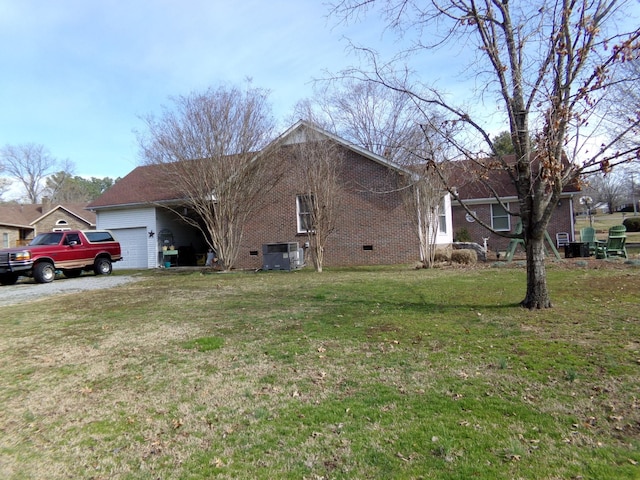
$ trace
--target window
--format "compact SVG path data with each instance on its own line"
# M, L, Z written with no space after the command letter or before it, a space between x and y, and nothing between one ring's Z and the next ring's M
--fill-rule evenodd
M68 222L66 220L62 219L58 220L57 219L56 225L59 226L64 226L68 225Z
M84 232L88 240L93 243L108 242L115 241L115 240L109 231L90 231L88 232Z
M306 233L313 230L312 223L312 212L314 200L313 195L297 195L297 229L298 233Z
M498 204L491 204L491 216L492 226L494 230L499 231L510 231L510 216L508 212L502 205ZM509 205L504 204L508 209Z
M441 233L446 234L447 230L446 217L446 204L444 198L443 198L439 206L438 218L439 222L439 233Z
M2 239L3 244L3 248L8 248L9 246L9 233L3 233L3 241Z
M75 233L71 233L66 235L65 240L65 245L80 245L81 243L80 237L79 234Z

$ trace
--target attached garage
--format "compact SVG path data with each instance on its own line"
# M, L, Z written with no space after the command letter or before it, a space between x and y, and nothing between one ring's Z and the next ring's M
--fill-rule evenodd
M114 263L114 268L121 269L144 269L148 268L147 239L146 227L134 228L110 229L121 245L123 260Z

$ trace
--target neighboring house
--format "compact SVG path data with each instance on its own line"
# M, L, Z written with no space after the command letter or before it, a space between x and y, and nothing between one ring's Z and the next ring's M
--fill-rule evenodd
M456 162L456 168L451 175L450 181L456 189L461 200L463 200L468 209L474 212L477 218L499 232L514 232L518 222L518 216L511 216L508 212L518 212L519 206L515 188L506 171L491 170L489 174L479 175L477 164L469 162ZM509 244L510 239L491 232L478 223L459 203L454 201L452 207L454 241L465 233L470 237L470 241L483 245L486 238L488 258L497 252L504 252ZM575 240L575 208L574 201L580 197L580 191L576 184L570 184L565 187L549 223L547 230L552 241L557 246L556 233L568 233L571 242ZM496 198L496 195L508 209L503 208ZM478 180L479 176L486 177L483 181Z
M95 229L96 219L95 213L85 209L86 204L72 204L56 205L47 203L43 204L20 204L8 203L0 205L0 246L4 248L25 245L39 233L58 230L81 229Z
M276 159L289 163L286 176L272 189L264 207L254 213L246 224L236 268L245 269L260 269L263 264L263 245L277 243L296 243L303 251L308 235L301 227L304 223L304 192L301 186L305 169L304 164L294 162L289 152L295 144L322 136L336 142L343 159L340 175L344 201L335 231L330 237L325 250L325 266L344 266L412 263L419 260L419 244L416 224L404 206L401 194L398 189L398 176L410 176L409 172L379 156L304 122L298 122L283 134L271 147L277 148ZM165 206L181 209L180 195L165 188L157 181L163 174L163 165L138 166L87 207L96 212L98 229L111 229L122 245L123 259L113 268L155 268L163 264L162 245L174 245L178 251L178 264L195 264L203 259L207 244L201 232L185 223ZM449 245L452 240L450 197L446 194L436 243Z

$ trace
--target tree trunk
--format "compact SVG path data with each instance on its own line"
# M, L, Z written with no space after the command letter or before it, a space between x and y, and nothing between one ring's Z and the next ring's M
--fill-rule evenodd
M521 306L530 309L536 309L549 308L552 306L547 286L545 261L544 234L539 238L531 238L525 239L526 248L527 270L527 290L525 299L521 302Z

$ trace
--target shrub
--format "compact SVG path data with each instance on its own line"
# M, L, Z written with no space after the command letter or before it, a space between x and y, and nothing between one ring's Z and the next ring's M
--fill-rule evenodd
M458 229L454 236L454 241L457 242L470 242L472 241L471 236L466 228L462 228Z
M626 228L628 232L640 232L640 216L636 217L632 217L626 218L623 222L623 224Z
M452 252L452 248L450 245L446 247L437 247L436 250L434 257L434 261L437 263L444 262L448 262L451 260Z
M451 262L456 263L469 265L473 265L477 263L477 254L475 250L467 249L459 249L457 250L453 250L451 254Z

